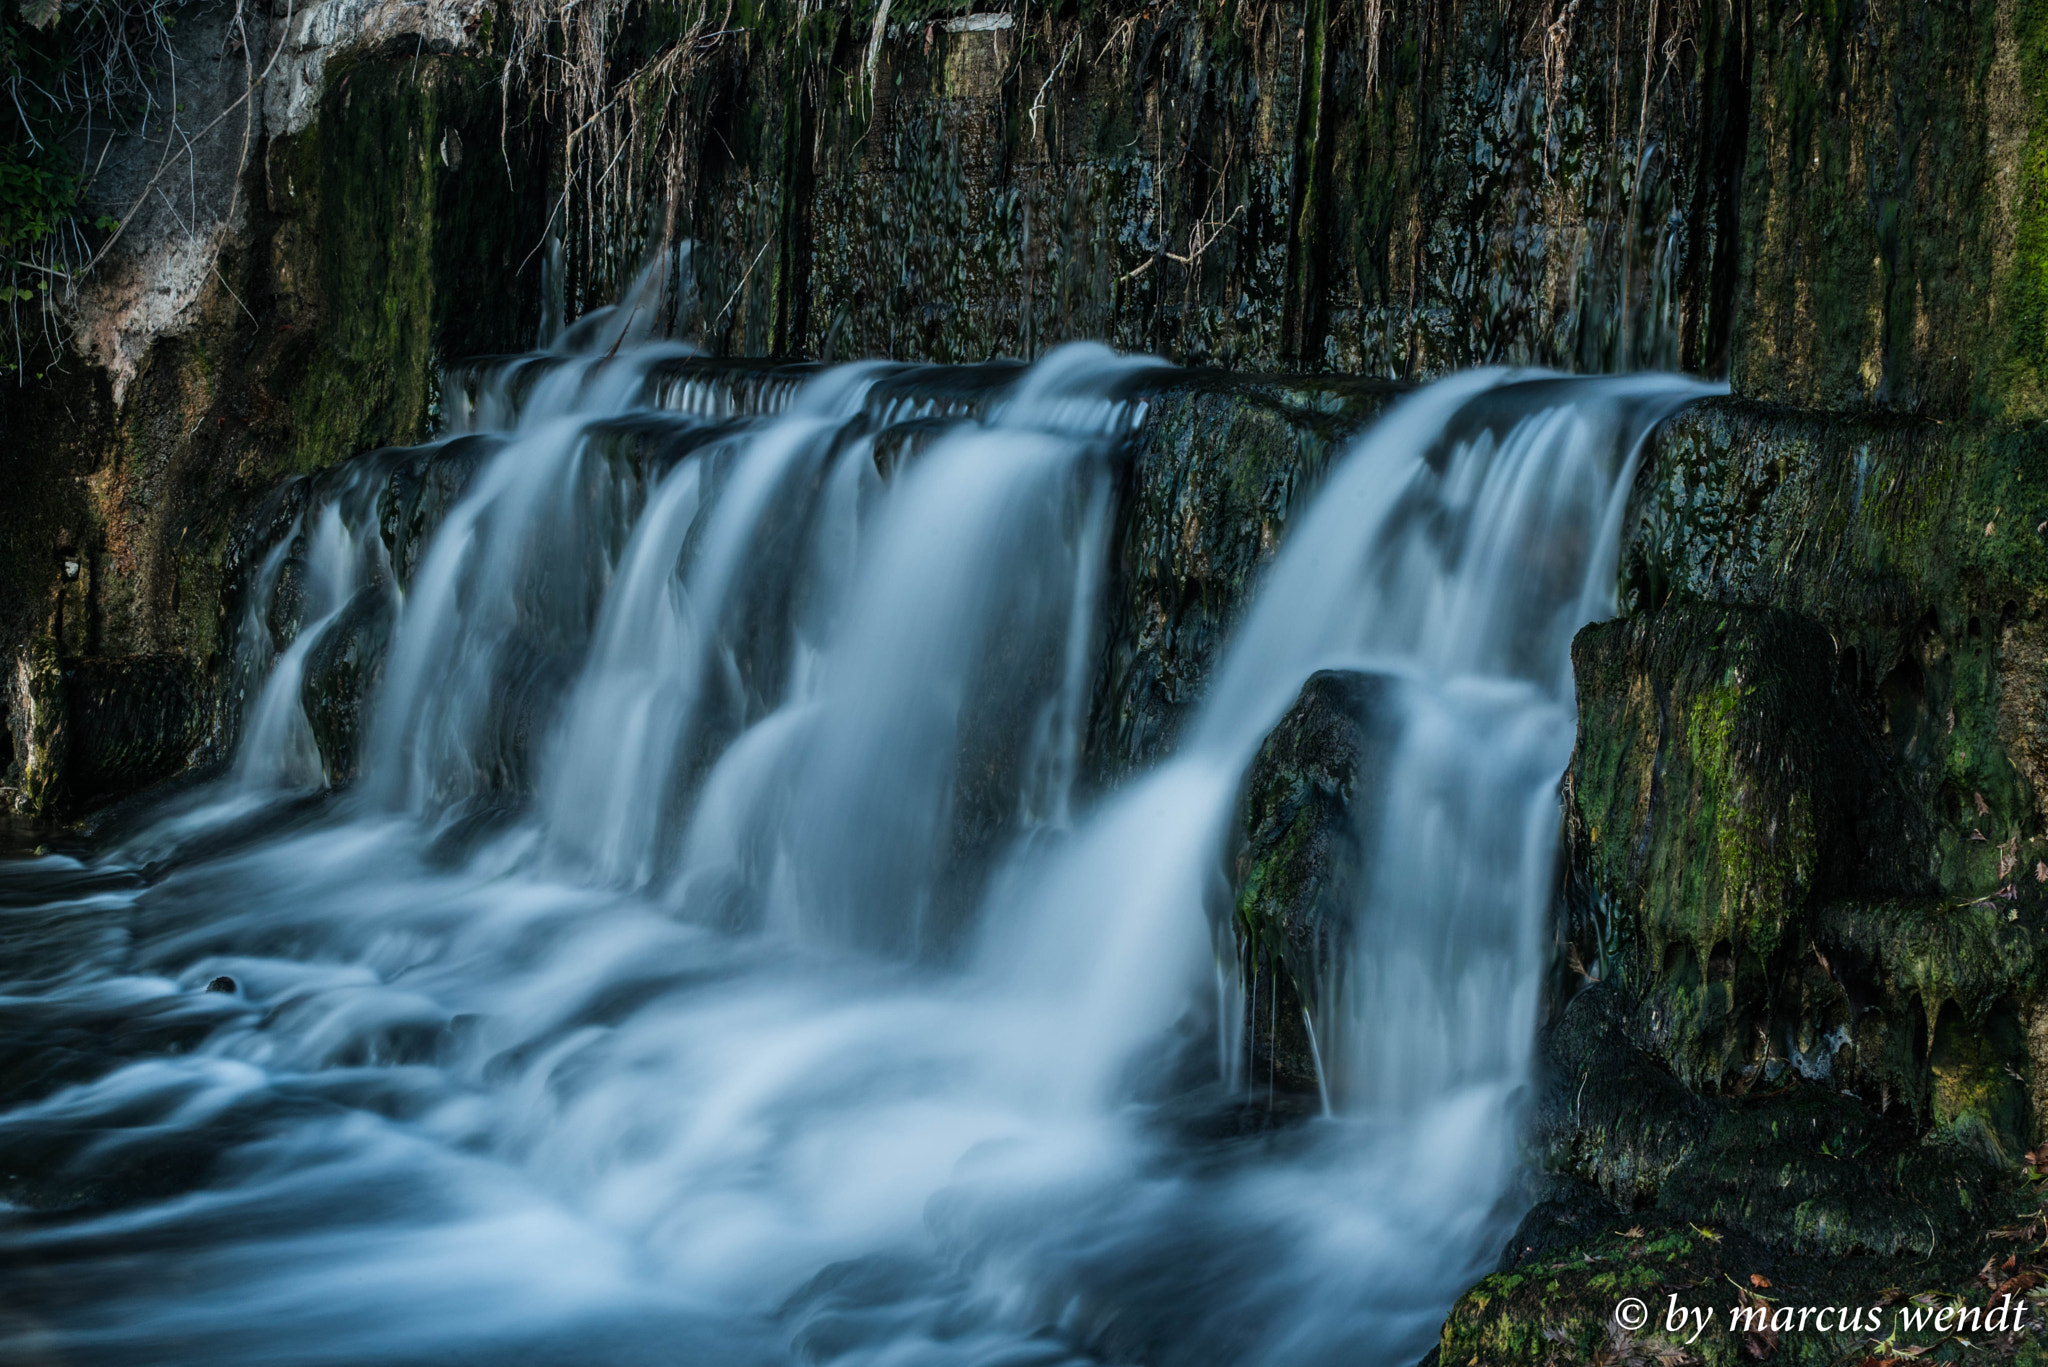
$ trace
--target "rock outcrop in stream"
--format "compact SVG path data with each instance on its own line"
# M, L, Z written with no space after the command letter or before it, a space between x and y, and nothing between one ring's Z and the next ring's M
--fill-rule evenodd
M1474 1290L1447 1325L1442 1361L1535 1361L1614 1345L1609 1316L1622 1280L1711 1303L1721 1273L1769 1281L1773 1303L1885 1304L1925 1292L1985 1305L2026 1271L2047 1074L2048 853L2033 736L2048 681L2030 641L2042 586L2044 503L2034 437L1988 425L1805 414L1732 400L1703 403L1670 422L1639 485L1626 619L1586 629L1575 646L1581 734L1566 782L1559 974L1536 1139L1550 1183L1500 1273ZM1831 1362L1872 1335L1785 1335L1776 1361ZM1648 1354L1678 1346L1651 1331L1627 1347ZM1723 1341L1697 1360L1737 1360Z

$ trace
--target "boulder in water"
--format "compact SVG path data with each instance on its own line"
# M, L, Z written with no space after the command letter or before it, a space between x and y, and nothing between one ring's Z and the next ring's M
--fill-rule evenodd
M393 597L388 584L372 583L361 588L328 626L308 653L302 685L302 703L330 783L339 786L354 780L359 766L362 737L368 720L366 709L381 679L388 650L394 615Z
M1294 705L1267 736L1247 777L1242 804L1241 842L1234 861L1235 928L1248 1005L1251 1078L1287 1090L1316 1091L1318 1066L1304 1015L1325 1008L1340 987L1356 909L1364 893L1372 815L1365 808L1381 790L1392 739L1389 717L1393 682L1383 675L1327 669L1310 676Z

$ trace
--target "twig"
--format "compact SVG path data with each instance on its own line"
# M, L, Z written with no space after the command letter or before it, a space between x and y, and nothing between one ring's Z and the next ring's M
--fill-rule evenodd
M735 289L709 330L714 333L724 322L758 263L775 240L771 237L767 240L743 273Z
M1067 44L1058 60L1041 85L1028 112L1034 139L1038 137L1038 118L1044 107L1046 92L1065 64L1079 38L1078 32Z
M169 146L167 142L166 158L109 237L78 272L80 278L89 273L108 253L121 237L168 169ZM251 100L257 87L264 83L289 37L293 0L287 0L287 10L284 21L284 31L263 71L238 98L199 131L197 137L202 138L237 109ZM188 149L195 139L187 137Z

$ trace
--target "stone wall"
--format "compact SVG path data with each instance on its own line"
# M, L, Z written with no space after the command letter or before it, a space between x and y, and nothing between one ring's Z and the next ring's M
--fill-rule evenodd
M1597 370L1652 365L1724 370L1732 313L1746 36L1734 5L1676 6L1656 0L1531 4L1199 0L1188 4L988 7L896 3L879 31L865 5L801 31L768 24L718 54L698 106L707 147L685 219L696 245L706 340L738 352L970 360L1089 336L1194 364L1298 367L1407 378L1498 360ZM788 99L761 99L768 72L772 79Z

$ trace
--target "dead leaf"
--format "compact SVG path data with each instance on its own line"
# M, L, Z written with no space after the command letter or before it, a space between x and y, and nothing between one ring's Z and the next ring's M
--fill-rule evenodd
M1749 1274L1749 1280L1754 1287L1762 1289L1769 1289L1774 1285L1769 1279L1758 1273Z

